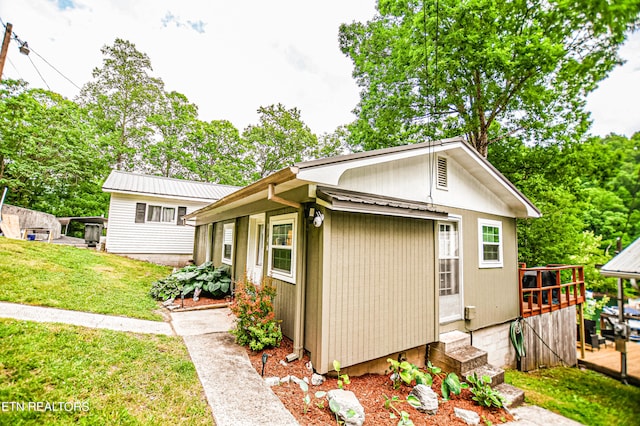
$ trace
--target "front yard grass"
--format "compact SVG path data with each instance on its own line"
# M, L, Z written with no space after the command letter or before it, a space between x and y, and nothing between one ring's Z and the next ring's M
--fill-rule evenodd
M505 381L525 391L525 401L557 413L586 425L640 425L640 389L631 385L624 385L618 381L593 371L564 367L559 367L524 373L512 369L505 372Z
M48 424L59 425L82 424L86 425L109 424L171 424L212 425L213 421L194 367L180 338L90 329L75 326L0 319L0 405L0 424ZM58 411L28 411L28 402L67 403L68 412L63 405L58 405ZM10 403L24 403L24 411L20 410ZM80 409L72 410L74 402Z
M162 316L155 312L159 305L148 295L152 282L169 274L172 268L134 260L115 255L67 246L0 238L0 300L10 302L52 307L89 312L125 316L153 320L162 320Z

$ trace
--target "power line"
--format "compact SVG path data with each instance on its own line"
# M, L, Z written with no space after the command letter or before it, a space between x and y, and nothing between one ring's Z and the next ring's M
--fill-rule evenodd
M51 91L50 87L49 86L42 75L39 70L36 66L34 62L32 61L31 57L27 56L29 60L42 80L46 86L49 91Z
M28 46L27 42L23 42L17 35L18 34L13 33L13 39L19 43L21 51L26 48L26 56L30 52L34 53L43 61L50 67L75 87L79 90L82 90L78 85L54 66L46 59L36 51L32 47ZM49 86L44 79L42 75L30 57L28 58L36 70L38 74L45 84L49 90L51 90ZM0 17L0 22L5 29L6 25ZM14 65L14 69L16 68Z

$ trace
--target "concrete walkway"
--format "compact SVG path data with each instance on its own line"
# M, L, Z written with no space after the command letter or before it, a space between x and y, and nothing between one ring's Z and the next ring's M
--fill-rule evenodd
M299 424L293 416L265 383L251 364L244 348L236 344L233 336L227 332L233 327L233 321L228 308L171 313L173 327L178 335L182 336L196 369L215 419L216 426L261 425L286 426Z
M91 328L108 329L118 331L126 331L140 333L152 334L175 335L170 324L165 322L144 320L131 318L98 314L52 308L48 308L3 302L0 302L0 318L9 318L39 322L48 322L61 323L82 326Z

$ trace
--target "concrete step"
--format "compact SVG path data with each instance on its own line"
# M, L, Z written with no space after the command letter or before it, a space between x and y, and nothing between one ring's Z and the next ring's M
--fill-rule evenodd
M446 372L455 372L459 377L463 378L473 370L487 364L487 352L471 346L464 346L445 353L430 345L429 348L429 360L435 365L441 368Z
M449 332L440 334L439 341L431 344L435 348L440 351L445 353L467 346L471 346L471 339L469 334L457 330Z
M508 408L512 408L520 406L524 403L524 392L520 389L506 383L502 383L494 387L493 388L506 398L505 407Z
M478 377L481 377L485 375L490 376L491 380L490 386L493 388L503 383L504 383L504 370L500 368L493 366L489 364L486 364L475 369L467 373L467 375L471 375L475 372Z

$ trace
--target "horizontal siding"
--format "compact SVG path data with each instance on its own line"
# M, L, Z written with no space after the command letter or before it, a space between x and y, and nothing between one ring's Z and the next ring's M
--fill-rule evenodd
M330 262L329 275L324 280L324 285L329 285L325 298L323 311L326 316L328 341L327 354L321 358L327 362L337 359L345 366L357 364L435 341L437 326L435 303L433 222L424 220L396 218L384 216L331 212L331 240L326 242L325 260Z
M135 223L136 210L136 203L141 202L149 204L176 208L176 215L178 206L187 206L187 214L207 204L182 201L175 201L150 197L132 196L113 193L111 196L107 234L107 242L106 247L107 251L115 253L188 254L193 253L194 231L193 226L178 226L175 221L171 223L159 223L153 222Z

